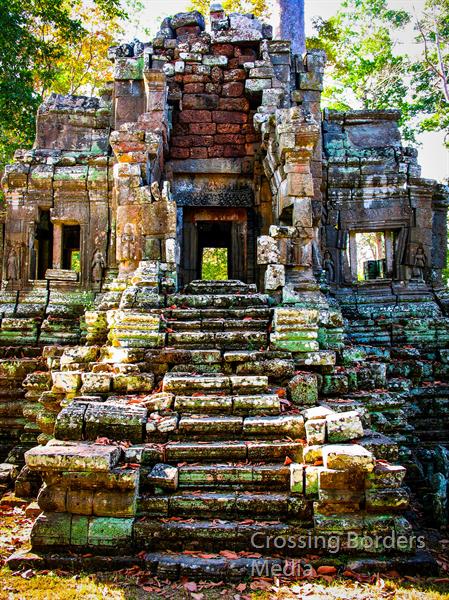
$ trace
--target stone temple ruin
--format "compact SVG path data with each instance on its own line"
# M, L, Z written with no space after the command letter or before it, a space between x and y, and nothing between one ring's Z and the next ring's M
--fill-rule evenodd
M415 150L401 146L397 111L322 112L320 105L325 56L312 49L302 58L291 54L290 41L273 40L272 29L250 15L229 14L216 5L211 11L209 32L199 12L184 13L165 20L152 43L135 42L109 49L115 77L99 98L52 95L38 110L35 148L18 152L2 177L7 206L4 214L0 338L0 485L21 497L36 497L40 511L31 534L32 551L11 556L10 565L82 567L138 563L165 577L242 577L268 558L271 565L306 554L329 556L329 547L272 545L266 540L319 535L321 540L339 539L341 552L334 559L377 565L432 565L415 544L408 509L410 490L424 503L435 526L448 522L449 296L442 281L447 243L448 189L421 177ZM226 252L228 281L202 280L204 250L218 248ZM376 546L363 543L367 534L382 537Z

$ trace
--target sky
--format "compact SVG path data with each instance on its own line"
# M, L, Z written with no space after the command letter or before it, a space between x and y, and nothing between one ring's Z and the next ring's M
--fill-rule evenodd
M419 161L422 167L422 173L424 177L442 180L449 177L449 152L443 145L443 133L425 133L418 137L419 147ZM158 28L157 24L163 17L187 10L191 0L141 0L146 7L143 14L139 15L139 21L127 27L127 37L135 37L146 40L147 36L142 32L145 28L150 29L153 36ZM305 0L306 33L310 36L313 32L312 18L316 16L327 18L336 13L342 0ZM417 46L414 42L414 31L410 28L403 31L399 39L399 51L412 55L416 52ZM391 8L411 11L415 10L418 15L422 9L425 0L388 0Z

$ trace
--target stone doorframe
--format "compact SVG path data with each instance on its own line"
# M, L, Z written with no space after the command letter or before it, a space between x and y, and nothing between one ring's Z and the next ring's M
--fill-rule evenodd
M212 207L184 207L183 212L183 228L181 272L181 285L183 286L193 280L202 277L198 271L199 259L199 243L198 224L202 222L232 223L229 242L230 258L229 278L245 281L247 277L248 243L248 213L246 208Z

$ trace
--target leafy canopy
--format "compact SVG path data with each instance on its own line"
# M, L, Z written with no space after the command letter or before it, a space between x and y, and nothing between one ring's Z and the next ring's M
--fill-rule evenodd
M426 0L422 15L389 8L392 3L387 0L344 0L336 15L325 21L319 18L313 19L317 35L308 40L308 47L325 49L328 58L323 101L328 107L340 110L363 108L374 109L397 108L402 111L403 132L407 140L414 140L417 133L424 130L438 130L449 131L449 93L448 76L449 54L449 0ZM405 54L399 36L407 26L411 32L408 36L414 41L415 52L411 55Z
M222 4L225 11L228 12L251 13L258 17L262 16L266 18L269 16L268 0L223 0ZM190 8L193 10L197 10L206 16L209 14L210 6L210 0L191 0Z
M104 45L112 40L112 33L118 26L118 18L126 16L120 7L120 0L94 0L89 4L79 0L27 0L0 0L0 102L0 166L9 160L17 147L30 144L34 135L35 113L44 96L52 89L65 93L79 89L82 84L96 84L96 78L87 75L97 64L98 50L104 51Z

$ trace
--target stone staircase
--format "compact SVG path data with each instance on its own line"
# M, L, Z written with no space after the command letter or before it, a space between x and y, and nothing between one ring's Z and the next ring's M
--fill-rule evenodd
M266 349L268 342L267 330L271 317L268 296L256 293L255 287L237 282L207 282L197 281L188 285L184 294L174 294L167 297L168 308L162 312L167 334L167 345L179 348L201 348L226 350L233 349Z
M99 568L102 555L108 555L112 565L140 564L162 577L238 578L310 553L325 561L329 546L316 547L309 537L319 534L323 540L337 539L344 549L345 561L360 554L364 536L374 532L409 535L412 529L401 513L408 506L408 494L402 483L406 470L385 461L397 457L397 443L367 430L369 419L365 413L318 404L318 380L326 381L332 351L326 350L324 362L315 344L311 356L311 371L300 371L308 361L300 341L301 352L270 349L270 330L274 315L269 298L242 282L194 282L181 294L156 295L141 285L124 291L117 308L108 307L109 343L105 346L88 345L68 348L59 356L53 356L51 389L42 394L56 394L61 407L54 426L55 439L26 453L27 468L45 481L37 499L41 512L31 534L33 552L11 556L10 566L72 566L78 561L88 569L83 553L94 554L93 568ZM389 566L402 549L382 545L362 550L366 556L390 555ZM297 321L309 332L312 312L307 307ZM347 531L352 531L358 543L351 547L346 541ZM294 328L294 309L287 313L289 328ZM153 308L138 306L137 297L144 298ZM126 338L124 323L134 323ZM414 554L414 544L404 552Z

